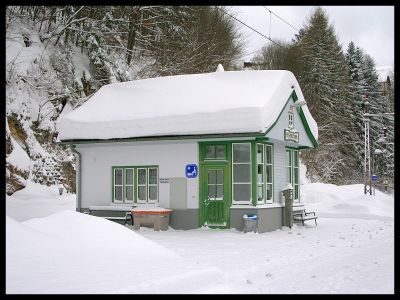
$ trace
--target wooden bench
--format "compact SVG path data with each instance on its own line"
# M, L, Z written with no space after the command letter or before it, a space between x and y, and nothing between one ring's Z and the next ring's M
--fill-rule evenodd
M296 221L301 221L303 226L304 226L304 222L310 220L314 220L315 222L316 227L317 225L317 218L318 218L315 213L316 212L306 212L304 208L301 212L294 212L293 215L293 220Z
M93 215L110 220L120 221L124 221L124 224L127 224L129 220L130 222L131 220L132 226L134 225L133 216L131 211L133 207L134 206L91 206L87 209L89 210L88 214L92 214L92 212L100 212L98 211L105 212L103 211L110 212L125 212L125 216L109 216Z

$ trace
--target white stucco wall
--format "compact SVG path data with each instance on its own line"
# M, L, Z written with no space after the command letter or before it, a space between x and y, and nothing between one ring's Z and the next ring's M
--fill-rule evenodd
M159 178L163 178L180 177L185 178L185 166L188 164L198 164L198 146L197 141L157 141L155 142L128 142L88 144L77 144L77 151L81 153L81 170L82 174L81 199L81 204L82 208L86 208L92 205L112 205L112 166L134 166L159 165ZM191 179L187 178L187 208L198 208L198 177ZM170 208L170 187L169 183L159 183L159 202L160 206Z

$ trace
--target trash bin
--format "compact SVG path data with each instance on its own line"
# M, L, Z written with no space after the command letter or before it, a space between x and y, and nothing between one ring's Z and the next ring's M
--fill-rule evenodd
M257 232L257 221L258 219L257 215L253 214L247 214L243 216L244 224L244 232L251 232L249 231Z

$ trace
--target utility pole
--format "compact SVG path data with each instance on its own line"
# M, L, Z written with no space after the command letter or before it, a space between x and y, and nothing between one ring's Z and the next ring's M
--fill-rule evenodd
M368 96L365 94L363 98L364 102L364 139L365 143L364 148L364 194L368 193L372 196L371 177L371 163L370 142L370 117L386 117L394 115L394 113L378 113L370 114L369 109L370 104L368 101ZM385 126L383 129L384 135L382 139L381 138L376 142L383 142L387 145L387 129ZM386 177L387 167L383 175L384 179L385 191L387 190L388 182ZM386 148L385 146L384 152L386 152ZM374 167L373 171L375 171L375 166ZM374 150L374 156L375 154L375 148ZM373 164L375 165L375 160Z
M364 138L365 142L364 149L364 194L368 193L372 196L371 179L371 174L370 153L370 120L368 114L369 116L369 106L368 97L366 94L363 99L364 99Z

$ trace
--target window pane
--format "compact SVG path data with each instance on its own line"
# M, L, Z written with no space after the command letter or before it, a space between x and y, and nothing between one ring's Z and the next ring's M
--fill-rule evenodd
M234 182L250 182L251 180L251 174L250 169L251 171L251 165L249 164L238 164L240 165L234 164L233 166L233 170L234 174L233 179Z
M294 199L298 199L299 197L299 185L295 185L294 188Z
M216 182L216 170L208 170L208 184L215 184Z
M138 199L141 200L146 200L146 186L139 186L138 189Z
M294 182L295 184L298 183L298 168L294 168Z
M271 183L272 183L272 165L266 165L266 182Z
M133 201L133 186L125 186L125 199L129 201Z
M250 144L233 144L233 162L250 162Z
M291 172L291 168L289 167L287 167L286 170L286 177L287 183L292 183L292 179L291 174L292 176Z
M294 156L293 158L294 162L294 166L297 167L298 167L298 151L293 151L293 156Z
M265 155L266 163L271 164L272 164L272 146L266 145L265 148Z
M133 185L133 169L125 169L125 183L129 185Z
M215 157L215 146L213 145L206 145L206 158L210 159L214 159Z
M257 163L263 163L263 145L259 144L257 144Z
M291 154L290 156L291 152L290 151L286 151L286 166L291 166Z
M266 187L266 197L267 195L266 199L268 200L272 199L272 184L267 184Z
M217 180L216 181L217 184L223 184L223 170L217 170L216 173Z
M122 169L115 169L115 184L118 185L122 185L123 183L122 178L123 172L122 174Z
M264 199L263 194L263 185L258 185L257 188L257 201L262 201Z
M158 190L157 186L149 186L149 200L157 200L158 196L157 198L157 190Z
M225 159L226 157L226 146L224 145L216 145L216 158L221 159Z
M223 185L217 185L216 188L216 196L218 199L222 199L223 197Z
M146 184L147 180L146 175L146 169L138 169L138 184Z
M251 197L251 184L235 184L233 185L234 189L234 200L239 201L250 201Z
M157 184L157 170L156 168L153 168L149 169L149 184Z
M264 165L260 164L258 165L257 166L257 182L259 183L263 183L263 166Z
M122 200L122 186L115 186L115 200L123 201Z
M210 200L215 200L216 196L216 185L208 185L208 196Z

